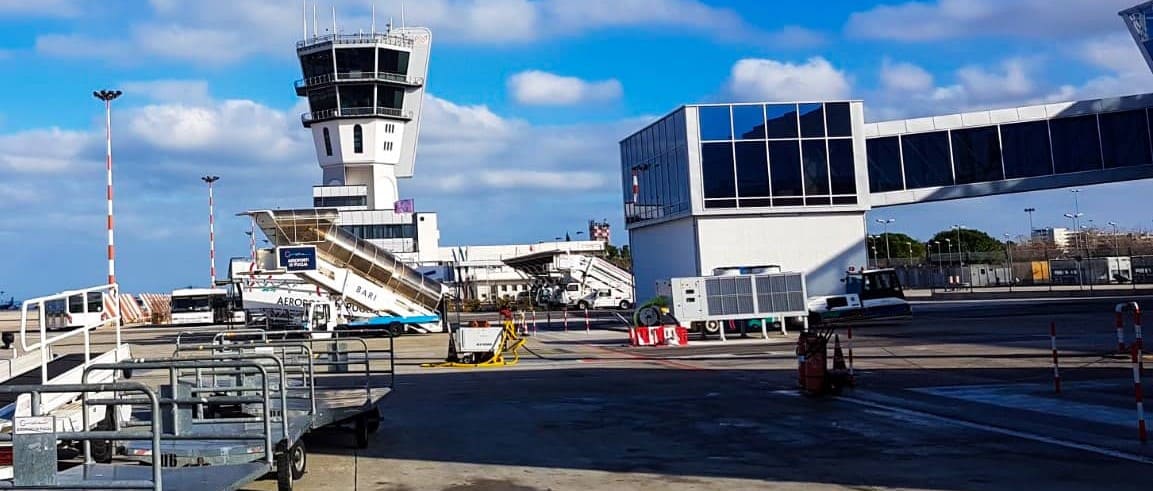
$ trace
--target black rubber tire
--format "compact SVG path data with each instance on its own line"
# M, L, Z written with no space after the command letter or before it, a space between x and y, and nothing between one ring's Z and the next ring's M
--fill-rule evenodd
M365 415L361 415L356 418L354 424L354 435L356 448L361 449L367 448L369 437L368 426Z
M366 414L366 419L367 429L368 433L373 434L379 430L381 422L381 416L378 409L375 408Z
M288 459L290 463L291 476L293 480L298 480L302 478L307 471L307 452L305 447L303 441L298 441L288 453Z
M403 335L405 331L405 326L398 322L392 322L386 327L389 336L394 337L399 337Z
M621 310L627 310L631 309L632 305L628 300L622 300L618 306Z
M577 309L580 310L586 310L590 307L588 303L584 301L580 301L577 305Z
M277 453L276 458L277 487L278 491L293 491L294 481L292 477L291 461L287 452Z
M111 440L97 440L91 442L91 456L96 463L106 464L111 463L113 455L113 446Z

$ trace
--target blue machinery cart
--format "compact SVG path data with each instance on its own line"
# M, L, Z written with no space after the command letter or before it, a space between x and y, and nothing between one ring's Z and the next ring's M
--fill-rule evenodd
M172 358L96 364L86 367L84 381L93 373L114 371L131 378L163 379L157 390L137 381L97 384L0 386L0 393L31 393L35 409L43 393L80 392L84 406L131 406L133 417L124 422L112 417L109 425L83 425L90 431L64 432L53 416L35 414L15 418L13 433L0 435L0 441L13 441L14 480L0 482L0 488L77 489L233 490L275 471L280 490L290 490L306 471L307 455L302 436L324 428L352 427L356 447L364 448L380 424L379 402L392 391L394 375L393 343L390 336L387 350L371 351L364 339L339 337L334 339L275 339L276 333L262 333L258 336L219 336L207 344L178 344ZM57 440L84 441L83 464L57 471ZM92 442L110 443L115 452L99 462L93 457ZM387 369L373 369L383 363Z

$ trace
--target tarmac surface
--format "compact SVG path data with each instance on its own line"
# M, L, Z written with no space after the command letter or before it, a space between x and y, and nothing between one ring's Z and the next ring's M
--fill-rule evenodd
M761 339L697 342L685 347L629 347L621 322L610 313L598 313L586 325L580 315L570 319L569 330L540 323L516 367L480 369L421 368L419 363L443 359L447 343L445 335L407 336L397 339L397 389L383 402L383 421L366 450L354 450L349 433L321 432L307 439L308 471L296 489L436 490L757 489L1046 490L1149 489L1153 444L1139 443L1130 357L1117 355L1112 309L1119 299L1073 299L915 303L915 319L903 324L854 327L853 365L858 385L835 397L808 398L797 393L796 332ZM170 352L177 328L126 328L136 358ZM1063 392L1054 394L1049 322L1057 325ZM275 490L275 479L266 478L243 489ZM846 352L848 331L837 331Z

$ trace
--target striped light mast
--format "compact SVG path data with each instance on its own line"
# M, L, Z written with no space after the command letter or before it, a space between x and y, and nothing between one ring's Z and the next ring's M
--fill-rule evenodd
M215 287L216 283L215 253L214 240L214 205L213 184L219 180L219 176L204 176L201 179L208 184L209 208L210 242L210 274L211 278L210 287Z
M94 97L104 102L106 113L106 168L107 178L106 182L107 212L107 246L108 268L108 285L116 284L115 269L114 230L113 207L113 184L112 161L111 128L111 102L123 94L121 90L100 90L93 92Z

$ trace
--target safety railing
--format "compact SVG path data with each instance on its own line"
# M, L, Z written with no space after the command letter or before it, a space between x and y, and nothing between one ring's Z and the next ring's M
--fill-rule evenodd
M387 107L347 107L308 112L301 114L301 119L302 123L307 124L320 120L336 118L367 117L381 116L408 120L413 119L415 115L414 111Z
M115 406L142 401L150 406L151 414L156 415L160 413L160 400L150 388L138 382L119 382L108 384L77 384L0 386L0 393L32 394L32 416L15 418L12 434L0 434L0 441L13 443L14 476L12 483L16 488L51 489L101 488L108 489L163 489L161 464L155 458L152 463L152 481L132 480L87 480L58 483L56 479L57 467L57 440L83 441L87 450L93 440L127 441L136 440L150 441L152 454L156 454L161 447L161 433L156 427L158 419L153 417L148 423L150 430L146 432L132 431L87 431L87 424L81 431L57 432L55 417L41 415L39 410L42 395L48 393L76 393L131 392L143 393L145 398L104 400L104 405ZM90 453L85 460L91 464ZM19 454L30 452L27 456ZM48 465L37 465L42 462Z
M384 44L410 48L414 46L414 40L409 37L386 33L332 33L324 35L314 36L297 42L296 46L298 50L322 44L331 43L338 45L347 44Z
M122 343L120 324L120 310L118 306L106 316L100 315L87 320L80 327L48 338L48 307L50 303L63 302L66 306L70 297L80 296L86 302L89 292L99 292L102 296L102 303L111 298L115 302L119 303L118 284L108 284L79 290L67 291L51 295L24 300L21 308L20 329L21 348L26 352L39 351L41 359L41 383L48 384L48 374L47 367L51 358L50 347L62 341L79 336L83 338L84 365L91 363L91 331L111 321L115 327L116 347L120 347ZM37 325L39 336L35 342L29 343L29 308L34 307L38 314ZM109 309L103 309L104 313Z
M172 423L171 432L157 431L154 422L160 415L159 406L152 414L152 430L167 440L205 440L264 441L264 461L273 464L272 422L279 422L285 438L289 433L288 418L283 409L287 407L284 366L275 356L264 354L229 355L229 359L212 358L176 359L149 361L136 360L116 363L94 364L85 368L84 380L94 371L108 371L167 370L173 396L158 398L159 403L168 407ZM216 432L201 430L186 431L177 423L179 407L203 407L216 404L259 404L262 413L256 417L208 418L201 412L188 422L192 425L239 423L260 423L262 431L257 433L228 429ZM139 405L146 401L118 396L106 399L84 399L85 405ZM207 370L216 375L226 369L223 374L239 378L241 382L219 387L215 378L206 385L201 372ZM187 397L179 397L175 387L189 375L197 375ZM281 390L273 391L268 370L263 362L269 360L275 364ZM272 392L279 392L282 411L279 417L273 415ZM259 376L259 385L246 385L247 374ZM90 445L85 444L85 461L91 463ZM154 464L161 460L154 447L151 456ZM90 426L88 410L84 410L84 427ZM120 420L113 418L116 431L121 430ZM136 426L141 423L135 423L124 426ZM256 392L257 396L245 395Z
M378 72L367 71L365 72L345 72L329 73L301 79L295 82L295 86L297 90L301 90L315 86L334 82L349 81L375 81L394 82L412 86L424 85L424 77L411 77L405 74L376 71Z

